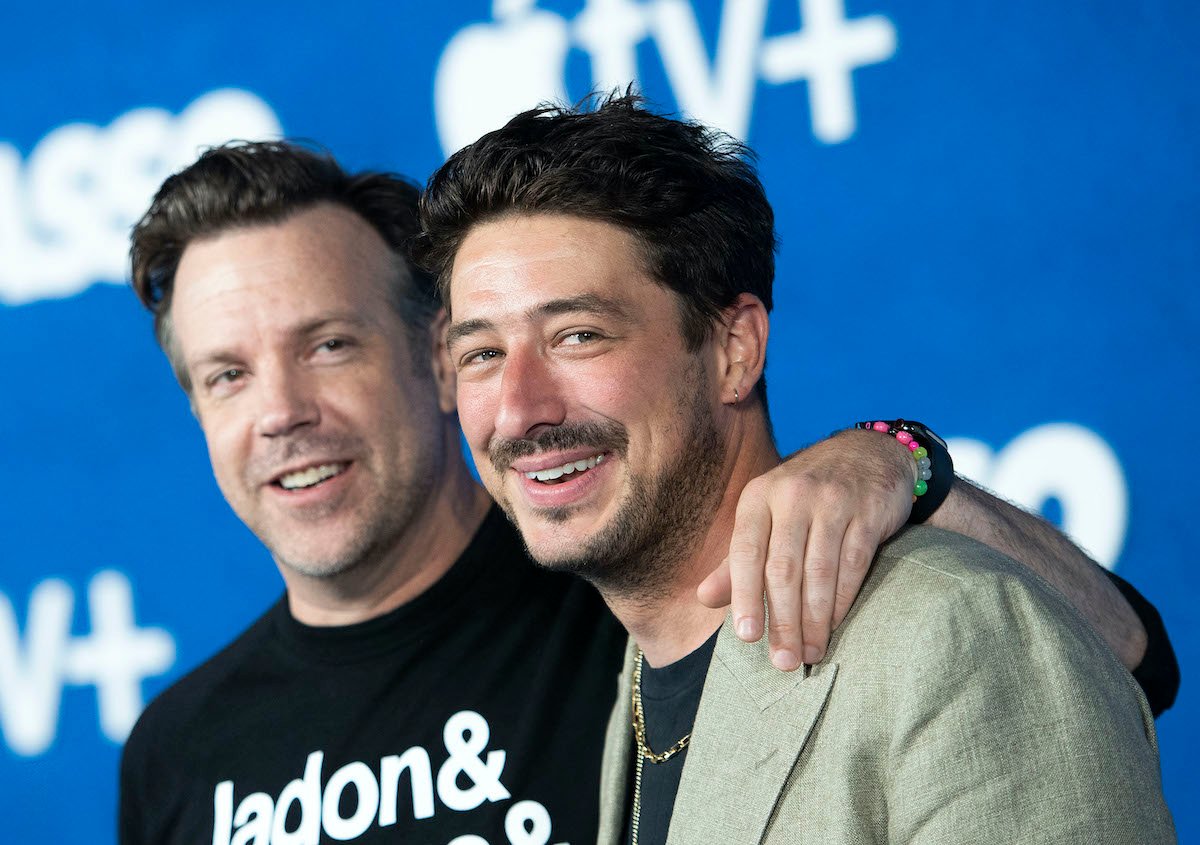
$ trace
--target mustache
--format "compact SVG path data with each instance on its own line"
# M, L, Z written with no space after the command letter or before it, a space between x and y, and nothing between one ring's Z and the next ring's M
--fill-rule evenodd
M519 439L494 438L488 445L488 457L498 473L506 472L513 462L521 458L547 451L559 449L563 450L584 447L594 448L599 451L623 454L628 447L628 432L624 426L612 420L606 420L601 422L570 422L543 429L533 436Z
M273 441L267 449L254 456L247 464L246 475L260 485L268 483L290 464L312 457L325 458L343 458L358 454L362 451L360 439L348 435L321 433Z

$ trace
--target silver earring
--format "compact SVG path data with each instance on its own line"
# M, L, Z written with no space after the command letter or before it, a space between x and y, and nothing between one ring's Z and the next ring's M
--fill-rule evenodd
M735 395L735 403L733 404L736 404L740 402L740 398L739 393L737 388L735 387L734 391Z

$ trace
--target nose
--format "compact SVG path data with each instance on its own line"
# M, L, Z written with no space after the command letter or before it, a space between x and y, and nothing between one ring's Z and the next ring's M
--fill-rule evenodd
M500 397L495 424L497 435L510 439L519 439L529 436L543 425L554 426L564 422L566 415L566 404L561 385L554 375L545 358L534 349L510 349L506 355L500 389Z
M258 433L266 437L286 436L305 426L315 426L320 420L319 405L313 388L304 375L285 365L271 368L258 374L258 389L260 400L257 423Z

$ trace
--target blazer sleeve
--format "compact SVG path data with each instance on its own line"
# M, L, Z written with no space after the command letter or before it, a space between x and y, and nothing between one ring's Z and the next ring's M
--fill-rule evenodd
M890 744L889 842L921 845L956 843L1174 843L1173 825L1162 796L1153 719L1135 683L1100 640L1055 592L1025 580L997 575L990 579L973 579L931 600L911 651L916 677L897 703Z

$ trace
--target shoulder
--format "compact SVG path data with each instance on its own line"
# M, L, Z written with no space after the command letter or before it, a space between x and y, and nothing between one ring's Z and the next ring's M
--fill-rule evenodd
M174 824L189 781L194 775L196 761L202 757L205 737L210 734L215 721L226 717L238 708L229 704L229 691L236 689L245 670L262 657L265 644L269 641L272 615L276 605L219 652L173 683L150 702L138 719L124 745L120 760L118 824L120 843L166 842L166 826Z
M893 829L919 831L931 842L956 836L977 841L1170 841L1170 818L1162 799L1153 719L1136 683L1108 647L1059 592L1019 563L971 540L935 529L916 527L882 547L863 591L826 657L836 670L826 709L822 760L836 770L850 748L853 759L874 761L854 771L889 796Z
M1040 586L1045 584L1032 571L997 551L963 535L923 525L906 528L878 549L874 574L885 577L892 574L902 583L917 583L925 587L940 585L944 589L954 590L991 585L1009 579Z
M924 526L913 526L897 535L880 549L853 613L876 620L885 615L891 629L899 624L906 636L916 635L923 629L962 625L969 629L989 630L1019 620L1043 633L1081 638L1108 656L1109 649L1064 596L1030 569L983 544L958 534Z
M992 685L1016 681L1028 690L1047 683L1060 692L1069 687L1081 696L1094 696L1099 690L1138 711L1140 698L1134 681L1102 639L1059 591L1022 565L988 547L963 536L929 527L918 526L905 530L881 548L858 600L834 640L832 658L852 667L894 670L895 677L943 689L968 679Z
M895 683L892 693L900 698L950 697L992 711L1001 700L1024 709L1039 700L1058 710L1075 706L1082 712L1105 710L1153 740L1152 719L1136 684L1108 646L1063 595L1028 568L973 540L934 528L918 526L905 531L882 547L859 599L840 631L830 656L848 670L890 677Z
M242 670L261 656L264 645L270 640L273 614L278 611L276 604L222 649L175 681L152 700L141 714L125 744L122 766L127 766L163 747L172 747L178 752L177 740L190 733L191 728L207 719L214 709L221 709L221 691L235 680Z

